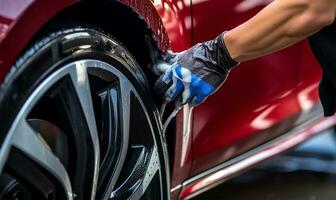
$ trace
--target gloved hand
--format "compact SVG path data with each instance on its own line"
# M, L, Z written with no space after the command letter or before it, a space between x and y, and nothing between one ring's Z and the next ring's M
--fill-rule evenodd
M155 65L153 70L156 74L161 76L155 84L155 90L160 94L164 94L164 99L169 102L176 100L179 105L189 103L193 106L200 104L205 101L205 99L216 91L220 87L227 77L231 69L239 64L231 58L223 40L224 32L214 39L206 42L197 44L191 48L183 52L175 54L170 52L165 56L164 61Z

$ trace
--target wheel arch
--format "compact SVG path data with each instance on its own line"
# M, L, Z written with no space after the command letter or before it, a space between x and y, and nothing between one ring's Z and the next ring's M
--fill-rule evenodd
M169 49L170 45L167 33L159 16L154 6L149 0L138 0L142 2L131 0L84 0L80 1L74 0L46 1L40 0L34 0L31 4L27 5L26 9L9 25L7 30L0 30L0 103L3 97L1 88L5 88L11 82L6 80L6 76L10 76L17 73L17 69L11 67L15 62L31 45L37 39L47 33L49 29L56 25L63 23L69 23L69 20L74 21L78 21L84 24L92 25L96 25L104 31L114 36L114 38L123 43L135 58L145 74L150 84L155 78L148 69L147 65L151 63L150 54L156 52L162 53ZM153 48L149 48L146 42L146 38L152 40L154 45ZM120 25L120 29L114 29L114 25ZM111 21L105 20L111 17ZM43 13L39 14L42 10Z
M150 0L141 0L137 1L131 0L103 0L97 1L85 0L81 1L73 0L47 1L39 0L35 0L24 9L17 18L13 20L6 30L0 30L0 103L2 98L1 87L6 85L6 76L17 73L17 69L11 67L15 62L39 36L43 35L49 28L58 23L66 23L68 19L75 20L97 26L113 36L122 43L123 43L136 59L149 79L154 78L150 76L146 66L150 60L150 54L154 52L166 52L170 47L168 36L160 18ZM146 45L146 35L152 40L154 45L152 49ZM114 29L113 25L121 22L127 26L120 26L121 30ZM106 18L111 18L113 21L107 21ZM85 11L90 11L89 16ZM167 164L168 172L169 174L169 165ZM42 12L41 16L38 12ZM120 32L116 35L119 30Z
M167 33L159 16L153 4L148 0L141 0L141 3L131 0L101 0L97 1L85 0L80 1L74 0L49 1L35 0L31 4L27 4L25 9L9 24L7 29L0 30L0 59L0 83L4 81L6 76L14 62L19 56L46 26L69 21L70 20L75 20L97 26L111 34L118 40L123 43L138 61L141 67L145 69L150 60L150 53L157 52L166 52L170 47L170 45ZM146 42L146 36L154 41L154 48L147 47ZM144 69L146 75L149 76L148 71ZM116 25L122 28L115 29ZM16 73L11 71L10 73Z

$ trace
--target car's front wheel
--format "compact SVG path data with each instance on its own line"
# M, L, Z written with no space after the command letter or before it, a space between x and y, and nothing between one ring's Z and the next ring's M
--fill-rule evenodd
M99 31L89 28L71 28L52 33L35 43L17 62L9 74L0 92L1 134L0 165L0 199L165 199L169 198L168 177L161 135L161 130L156 109L148 89L148 85L140 69L129 52L117 41Z

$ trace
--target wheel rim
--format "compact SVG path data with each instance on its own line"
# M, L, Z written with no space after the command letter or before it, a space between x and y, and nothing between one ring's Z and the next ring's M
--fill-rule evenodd
M42 193L42 197L48 199L96 199L139 199L148 193L149 185L159 185L159 197L162 198L162 184L160 164L153 128L144 104L137 91L129 80L116 68L107 63L93 59L72 62L53 73L35 89L21 108L10 129L0 150L0 171L7 176L15 176L14 180L21 182L24 188L34 187L36 193ZM22 168L13 163L13 157L29 161L38 174L41 172L40 185L34 183L31 187L30 182L35 182L28 175L24 175ZM55 112L62 113L50 118ZM43 110L49 110L45 114Z

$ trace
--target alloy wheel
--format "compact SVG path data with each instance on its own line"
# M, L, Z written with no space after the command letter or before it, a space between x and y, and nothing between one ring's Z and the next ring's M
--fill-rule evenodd
M148 116L147 110L142 99L129 79L119 70L108 63L92 59L74 61L55 71L34 90L20 109L4 141L0 151L0 198L25 199L95 199L159 199L163 198L160 161L152 123Z

